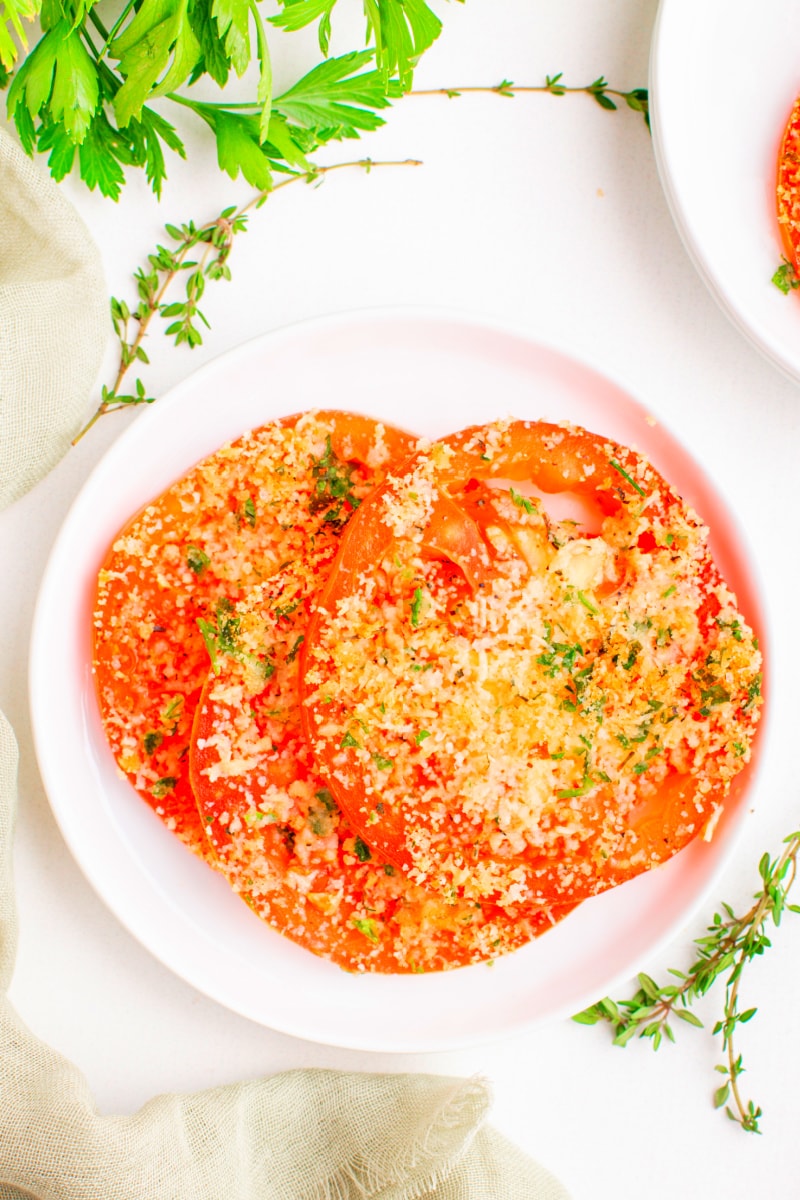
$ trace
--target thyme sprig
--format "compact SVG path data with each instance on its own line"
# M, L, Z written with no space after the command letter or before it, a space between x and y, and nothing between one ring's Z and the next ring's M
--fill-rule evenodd
M518 85L506 79L494 86L472 86L426 89L413 89L410 95L421 96L441 95L451 99L474 93L491 93L502 97L513 98L519 94L544 93L559 97L569 94L587 94L602 108L612 111L618 110L620 100L629 108L642 114L644 120L649 129L649 96L647 88L637 87L628 91L612 88L602 74L588 85L570 86L563 83L563 71L552 76L546 75L544 85Z
M606 997L572 1018L579 1023L593 1025L602 1021L611 1025L614 1045L625 1046L635 1037L649 1039L656 1051L665 1039L676 1040L670 1021L672 1017L699 1028L704 1024L690 1008L693 1002L706 994L718 981L724 981L725 996L722 1016L713 1027L713 1034L720 1037L725 1060L715 1068L724 1078L713 1094L714 1106L721 1109L746 1132L760 1133L761 1108L743 1096L740 1082L744 1067L734 1041L738 1028L752 1019L757 1010L740 1008L740 984L745 966L772 945L767 933L770 923L777 927L786 911L800 913L800 905L789 903L788 897L796 878L800 838L800 830L786 837L783 851L776 859L765 853L759 862L760 888L754 895L755 902L743 916L737 916L730 905L723 903L703 936L695 940L696 957L687 971L669 970L676 982L660 985L645 973L638 976L639 989L630 999L615 1001Z
M153 403L153 399L138 376L127 392L122 389L132 366L150 363L143 343L156 315L168 322L164 333L177 345L184 344L191 349L203 343L201 325L211 328L199 305L208 282L232 278L228 261L236 236L246 230L249 212L261 207L272 194L294 183L317 184L327 175L340 170L359 168L367 172L377 167L421 165L418 160L379 161L363 158L323 166L311 165L308 170L293 173L264 191L257 192L243 206L225 208L217 217L200 225L192 222L179 226L169 224L164 228L173 247L159 245L148 257L148 267L138 269L134 275L139 302L133 310L124 300L111 297L112 323L119 342L119 362L113 384L102 386L100 404L90 419L72 441L75 445L103 415L136 405ZM184 299L168 301L167 295L179 279L183 280Z

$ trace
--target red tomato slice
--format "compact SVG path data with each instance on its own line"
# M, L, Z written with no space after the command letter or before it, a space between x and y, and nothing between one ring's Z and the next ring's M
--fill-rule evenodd
M323 555L292 564L255 589L234 607L220 612L211 644L215 658L196 711L190 755L190 779L209 838L232 887L272 928L348 970L394 973L440 970L488 960L519 946L555 924L556 916L547 911L508 914L490 905L447 900L410 882L399 869L379 857L342 817L326 781L317 774L300 729L297 652L306 632L314 593L328 563Z
M705 528L656 471L633 451L582 429L518 421L467 430L410 459L370 496L351 522L300 653L306 737L347 819L383 855L421 884L442 894L517 906L579 901L666 860L710 824L748 754L760 705L760 654L708 552ZM597 531L552 518L531 491L579 496L598 512Z
M94 619L94 668L101 715L112 754L135 788L160 817L192 850L207 858L210 853L189 784L187 758L193 715L209 667L200 622L212 623L219 602L232 603L242 592L275 573L287 560L304 557L312 546L323 547L330 557L348 517L373 484L381 480L390 462L408 453L412 440L405 434L358 415L332 412L299 414L251 432L195 466L134 518L114 540L99 573Z
M776 198L778 222L786 257L800 276L800 96L794 104L784 131L778 157Z

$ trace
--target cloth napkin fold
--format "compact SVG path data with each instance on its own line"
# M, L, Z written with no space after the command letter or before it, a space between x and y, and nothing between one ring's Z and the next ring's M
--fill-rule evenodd
M131 1116L100 1116L81 1071L28 1030L7 998L18 939L12 872L13 831L16 809L17 746L10 725L0 712L0 1200L296 1200L569 1200L559 1182L484 1123L491 1099L485 1081L402 1074L376 1075L306 1069L187 1095L160 1095ZM108 306L97 252L84 226L51 180L26 158L8 134L0 133L0 509L41 479L66 451L82 417L97 373L108 329Z
M76 212L49 176L27 158L11 135L0 128L0 510L26 492L65 455L85 416L89 391L97 376L111 329L109 304L99 252Z

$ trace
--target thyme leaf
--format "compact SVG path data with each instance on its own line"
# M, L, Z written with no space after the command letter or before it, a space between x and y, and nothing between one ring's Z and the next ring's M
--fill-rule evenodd
M694 940L695 957L687 971L670 970L674 982L659 984L643 973L638 976L639 989L629 998L615 1001L607 996L572 1018L578 1023L592 1025L603 1022L611 1027L614 1045L625 1046L634 1038L647 1038L657 1051L665 1039L675 1041L672 1019L700 1028L704 1025L690 1007L717 984L725 990L721 1016L711 1032L721 1039L724 1061L715 1068L724 1078L713 1094L713 1103L746 1132L761 1133L762 1108L742 1093L743 1060L734 1040L740 1027L756 1016L756 1008L740 1008L740 987L745 967L772 946L768 932L771 926L778 927L785 912L800 913L800 905L789 903L789 895L796 878L800 839L800 830L785 838L781 854L774 858L766 852L759 862L760 889L754 894L754 904L740 917L724 902L713 916L705 935Z

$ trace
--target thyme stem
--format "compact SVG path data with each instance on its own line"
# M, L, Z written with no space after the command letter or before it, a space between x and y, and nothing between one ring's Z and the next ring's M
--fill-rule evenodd
M416 166L422 164L416 159L378 161L363 158L322 166L312 166L309 170L291 174L268 190L258 192L237 209L231 209L199 227L190 226L174 233L179 244L174 252L161 251L150 259L155 269L149 274L137 273L141 302L135 314L117 300L112 300L112 313L120 344L120 360L113 386L103 388L101 403L71 443L76 445L103 415L135 404L152 402L138 380L135 394L123 396L120 390L130 368L135 361L148 361L143 349L143 343L154 316L181 317L166 331L192 346L200 343L201 338L192 321L197 315L205 322L197 307L206 278L229 277L225 262L232 248L235 234L243 229L248 214L265 203L272 194L292 184L303 181L309 183L340 170L360 168L368 172L375 167ZM204 249L198 262L191 264L192 272L186 287L186 304L166 305L167 294L179 274L189 266L187 259L190 252L202 242ZM133 319L137 324L135 336L127 342L128 324Z

